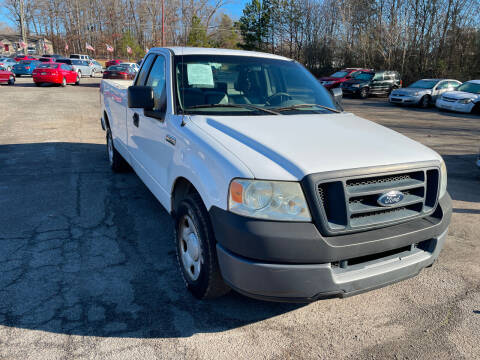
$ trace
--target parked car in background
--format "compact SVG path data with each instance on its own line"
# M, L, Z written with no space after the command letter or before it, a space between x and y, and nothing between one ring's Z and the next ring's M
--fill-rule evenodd
M400 74L395 71L385 70L383 71L363 71L357 74L353 78L342 83L341 86L342 90L345 95L355 95L361 98L366 98L371 95L389 95L392 91L401 87L403 82L400 78Z
M56 59L60 58L64 58L64 56L63 55L55 54L45 54L40 57L50 58L54 58Z
M39 61L45 63L52 63L56 62L56 58L52 57L43 57L39 58Z
M139 67L136 63L126 62L122 62L124 63L121 63L118 65L127 66L129 67L136 72L138 72L139 68Z
M350 79L356 75L363 71L372 71L368 69L354 68L347 68L336 72L328 77L323 77L319 79L320 83L328 89L331 89L340 86L340 84Z
M91 76L92 72L92 68L89 65L89 61L85 60L72 59L68 59L64 58L65 59L57 59L57 63L64 63L69 65L72 66L73 70L77 72L78 73L80 77L85 76Z
M2 65L0 65L0 83L6 83L13 86L15 83L15 77L14 73Z
M131 80L135 78L136 73L131 67L122 65L114 65L109 67L104 71L103 76L104 79L114 79Z
M91 60L92 60L90 56L89 55L81 54L70 54L69 58L71 59L88 60L86 61Z
M12 70L15 74L16 77L20 77L23 75L32 75L32 74L34 70L41 62L37 60L23 60L18 63L14 65Z
M95 60L91 60L89 64L89 65L91 68L91 77L93 77L97 74L102 74L103 72L103 68L101 64Z
M5 68L6 70L11 71L14 65L17 64L17 61L11 58L4 57L6 58L0 58L0 66Z
M72 84L79 85L81 77L70 65L63 63L42 63L35 69L32 75L34 83L39 86L45 83L59 84L64 87L68 84Z
M480 114L480 80L470 80L458 86L456 90L444 93L443 95L436 100L436 108L465 113L475 113Z
M28 55L26 55L20 54L22 55L18 55L13 59L17 62L24 60L36 60L36 58L32 56Z
M122 60L114 59L112 60L110 60L105 63L105 67L107 68L113 65L118 65L123 62Z
M457 88L461 83L460 81L449 79L423 79L417 81L405 88L395 90L390 93L389 102L393 104L412 105L418 105L424 108L428 107L433 104L435 104L436 99L442 94L448 91L451 91Z

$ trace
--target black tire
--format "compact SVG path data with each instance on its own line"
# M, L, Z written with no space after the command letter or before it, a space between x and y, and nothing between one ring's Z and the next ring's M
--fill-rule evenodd
M67 78L63 77L61 85L62 87L66 87L67 84L66 79Z
M359 97L362 99L364 99L368 98L368 89L364 87L364 88L361 89L359 93Z
M17 74L16 77L19 78L23 75L20 74Z
M126 160L123 157L115 148L110 128L107 128L106 135L107 155L112 171L117 172L125 172L130 171L130 167Z
M185 284L188 290L198 299L213 299L224 295L230 291L230 289L223 280L219 268L216 250L216 242L209 216L201 198L196 192L192 192L181 201L175 213L175 243L178 265ZM192 279L193 271L189 274L185 268L189 266L184 263L182 252L186 252L185 246L187 246L182 236L185 225L184 221L191 221L191 225L196 231L196 236L200 249L198 253L201 258L197 261L201 263L197 279Z
M78 86L80 85L81 77L80 75L77 75L77 78L75 82L75 85Z
M8 85L13 86L15 83L15 77L11 76L8 81Z
M38 88L39 87L43 84L39 82L35 82L35 84Z
M90 77L93 78L95 77L95 73L96 73L95 69L92 69Z
M480 114L480 102L478 103L472 108L471 113L474 114Z
M423 108L428 108L430 105L430 97L428 95L424 95L421 99L419 103L419 106Z

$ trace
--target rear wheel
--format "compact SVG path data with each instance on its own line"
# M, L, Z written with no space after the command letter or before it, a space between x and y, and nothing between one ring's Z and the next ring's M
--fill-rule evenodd
M209 299L218 297L228 293L230 289L223 280L219 268L216 250L216 243L211 223L206 209L198 193L192 192L181 201L175 215L175 241L178 264L187 289L198 299Z
M13 86L15 83L15 78L14 76L10 76L8 81L8 85L9 85Z
M426 95L422 97L419 103L419 105L423 108L428 108L430 104L430 99L428 95Z
M66 78L64 76L61 83L62 88L63 86L64 88L67 84Z
M113 141L112 134L110 128L107 128L106 138L108 159L112 170L115 172L125 172L130 170L130 166L119 152L115 148Z

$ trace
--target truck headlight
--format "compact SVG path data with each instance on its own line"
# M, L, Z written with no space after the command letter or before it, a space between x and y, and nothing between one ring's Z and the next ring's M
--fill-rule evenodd
M446 194L447 188L447 169L444 161L442 158L440 166L440 187L439 198L441 198Z
M235 179L230 183L229 194L228 209L232 212L240 215L271 220L284 221L296 221L307 222L311 221L310 213L302 190L298 182L267 181L261 180Z
M464 99L457 101L462 104L467 104L473 101L471 100L473 99L468 98L466 99Z

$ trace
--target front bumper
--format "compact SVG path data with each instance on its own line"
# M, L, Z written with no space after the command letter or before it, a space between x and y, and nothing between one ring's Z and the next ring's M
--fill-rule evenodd
M395 94L391 94L389 97L389 101L390 103L399 104L411 105L418 104L423 96L419 95L421 96L396 96Z
M458 102L451 102L445 101L439 98L436 102L436 107L439 108L452 111L466 113L470 113L475 105L473 102L471 102L467 104L462 104Z
M416 275L424 268L432 264L443 247L451 217L451 200L448 194L440 200L436 212L427 217L380 229L345 235L328 237L321 236L313 223L288 223L248 219L213 207L210 212L217 241L217 251L220 269L224 279L232 288L251 297L279 301L313 301L320 298L348 296L381 287Z

